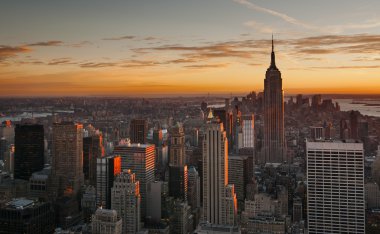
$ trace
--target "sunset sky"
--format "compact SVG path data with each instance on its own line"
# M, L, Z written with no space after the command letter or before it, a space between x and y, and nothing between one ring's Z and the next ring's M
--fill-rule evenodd
M118 1L90 0L68 0L62 1L40 0L3 0L0 9L0 96L73 96L96 95L119 96L159 96L176 95L235 94L262 90L265 73L270 61L270 40L273 32L275 40L276 62L282 74L285 94L306 93L353 93L380 94L380 0L354 0L339 1L325 0L312 1L296 0L122 0Z

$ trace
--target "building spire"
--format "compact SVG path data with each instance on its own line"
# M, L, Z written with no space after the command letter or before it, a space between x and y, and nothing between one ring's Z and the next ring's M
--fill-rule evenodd
M273 69L278 70L275 63L275 59L274 46L273 33L272 36L272 46L271 59L271 63L269 69Z

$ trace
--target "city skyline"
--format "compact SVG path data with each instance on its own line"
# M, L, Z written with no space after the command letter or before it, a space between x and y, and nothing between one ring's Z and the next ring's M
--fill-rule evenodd
M4 30L0 40L0 97L15 96L166 96L244 93L252 90L263 91L264 72L269 61L271 34L274 34L279 69L283 72L283 86L285 94L305 93L342 94L378 94L380 81L377 77L380 59L377 55L380 38L379 2L373 1L360 2L346 1L344 5L334 2L322 1L311 3L293 0L290 4L276 1L238 0L212 1L178 1L168 0L159 2L137 1L113 1L111 5L100 1L65 2L53 3L48 1L30 2L26 1L18 2L5 1L0 11L0 27Z

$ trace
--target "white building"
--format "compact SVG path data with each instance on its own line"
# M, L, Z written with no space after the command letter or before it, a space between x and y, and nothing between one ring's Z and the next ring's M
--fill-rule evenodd
M254 116L253 114L251 115L243 115L242 118L242 124L243 142L242 147L245 148L254 148L254 125Z
M363 143L325 142L306 142L307 154L307 199L308 223L309 233L365 233L365 211L364 188L364 168Z
M122 218L123 222L123 233L131 234L140 231L140 186L139 181L136 181L135 174L129 170L125 170L116 177L114 183L113 187L111 191L111 208L117 211L118 215Z
M114 210L103 209L99 208L92 217L92 222L91 226L92 230L92 234L121 234L122 232L122 222L121 218L119 218L116 211Z
M228 185L228 141L226 135L226 133L223 128L223 124L217 123L215 119L211 119L210 123L207 123L204 132L205 134L203 142L203 221L213 224L224 225L235 225L237 212L237 200L233 185Z

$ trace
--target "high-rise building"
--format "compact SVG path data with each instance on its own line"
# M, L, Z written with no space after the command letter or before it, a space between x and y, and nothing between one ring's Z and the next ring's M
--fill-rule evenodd
M351 111L350 114L350 131L351 129L350 135L351 139L359 139L359 117L360 113L356 111Z
M163 181L155 181L148 184L147 195L147 217L154 223L158 223L161 221L162 215L162 208L163 210L162 203L163 198L165 195L165 186Z
M234 185L234 187L239 204L244 204L244 202L246 195L246 187L249 182L250 182L251 178L249 178L249 174L248 170L253 167L250 167L249 163L252 163L248 156L233 155L229 155L228 160L228 177L229 183Z
M170 131L170 145L169 176L169 195L182 200L187 200L187 183L188 181L187 168L185 156L185 134L182 126L178 124Z
M153 132L153 145L154 143L156 147L160 147L163 143L163 133L162 129L154 129Z
M0 126L0 137L5 139L7 142L9 147L10 144L14 144L15 133L15 129L14 126L10 120L5 120Z
M135 174L130 171L132 170L125 170L115 178L114 185L111 191L112 197L111 208L117 211L117 214L122 218L123 224L123 233L132 234L137 233L140 229L140 204L141 200L140 193L140 185L136 178Z
M275 61L275 56L273 42L273 37L272 39L272 44L271 63L269 67L266 72L266 77L264 81L264 130L263 161L271 163L277 163L281 162L286 161L286 145L284 129L284 104L281 73L276 66Z
M185 134L182 126L178 124L173 128L171 129L170 134L170 153L169 157L170 157L169 161L169 165L172 166L183 166L186 164L185 151Z
M191 219L188 218L191 214L190 210L190 206L185 202L179 199L174 201L173 209L173 213L170 219L170 233L173 234L185 234L189 233L189 228Z
M217 122L217 121L214 117L210 122L206 124L204 131L205 133L203 141L203 164L202 168L203 176L203 221L213 224L234 225L236 220L231 219L231 215L236 218L237 208L236 194L234 192L233 185L229 186L228 183L228 141L222 124Z
M310 126L311 138L311 139L316 140L324 140L325 138L325 129L324 127L320 127L312 126L311 128Z
M136 175L136 180L138 180L140 184L141 202L141 213L142 217L145 217L147 207L146 205L146 201L147 187L149 183L155 181L155 146L148 144L132 144L129 142L120 142L120 144L114 148L114 154L121 155L121 166L122 170L129 169L133 171Z
M243 115L242 118L242 124L243 142L242 147L245 148L254 148L254 125L254 115L252 114L248 115Z
M86 187L82 196L81 202L81 206L83 219L85 223L90 223L93 215L97 209L96 198L96 189L94 186L90 185Z
M97 206L101 206L107 209L111 209L111 190L113 186L115 178L121 171L121 157L116 155L114 156L110 156L101 158L97 158L97 164L96 171L97 175L96 182L96 196Z
M365 211L364 188L364 174L363 143L333 142L306 142L307 158L307 212L309 233L365 233Z
M83 167L83 125L71 122L53 123L52 148L52 153L53 157L52 164L52 173L55 187L57 188L57 195L60 196L64 194L77 194L84 182Z
M95 135L84 137L83 142L83 170L85 181L90 185L96 186L96 179L97 175L96 172L97 162L97 158L100 158L104 156L104 154L103 139L101 134L95 134Z
M201 197L200 190L201 183L199 174L195 167L190 167L188 171L188 193L187 197L189 205L194 209L199 208L200 206L200 201Z
M14 179L20 179L29 180L30 176L35 172L42 170L44 167L44 130L43 125L39 125L16 125L15 132L15 141L14 164Z
M130 125L130 139L132 143L138 143L143 144L147 143L148 128L148 124L146 120L144 119L132 119Z
M98 208L92 218L91 229L91 233L94 234L119 234L123 233L122 230L122 226L123 222L121 218L120 218L115 210L113 210Z
M49 234L54 232L55 225L54 220L54 211L50 203L39 202L32 200L21 198L17 198L5 203L0 206L0 233L18 233L33 234L38 233L45 234Z

